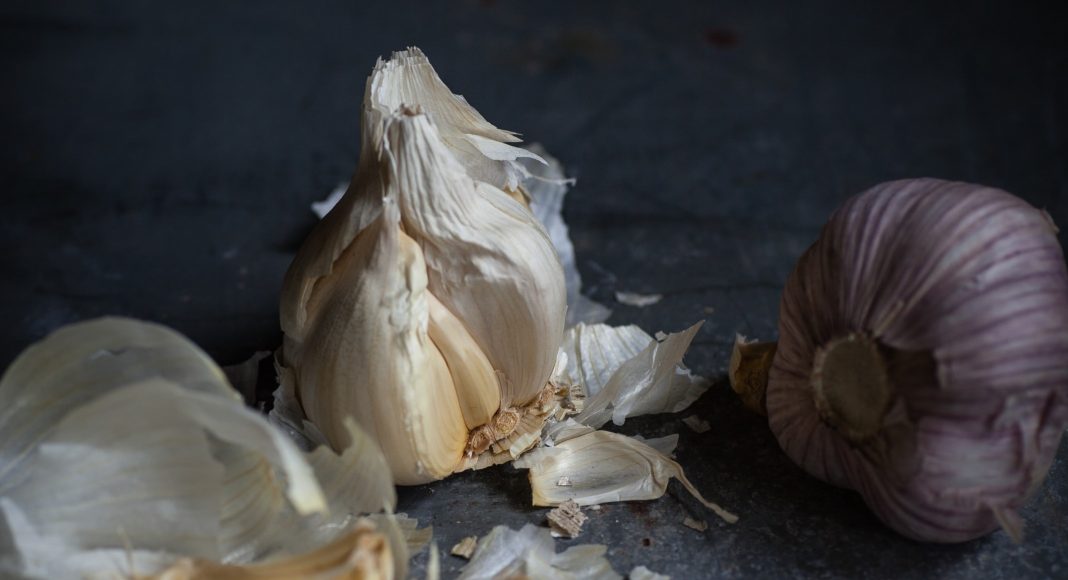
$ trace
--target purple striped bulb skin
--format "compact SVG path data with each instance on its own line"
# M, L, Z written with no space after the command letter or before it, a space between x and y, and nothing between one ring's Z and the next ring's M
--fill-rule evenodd
M804 253L786 283L781 302L778 348L769 375L767 395L768 422L786 455L810 474L832 484L856 490L881 521L907 537L928 542L961 542L987 534L1001 526L1018 541L1023 527L1017 511L1044 481L1068 422L1068 274L1055 227L1049 215L1007 192L988 187L929 178L884 183L850 199L832 215L816 242Z

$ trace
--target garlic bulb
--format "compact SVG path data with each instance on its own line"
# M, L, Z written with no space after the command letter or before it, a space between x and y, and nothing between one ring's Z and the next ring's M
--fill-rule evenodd
M1068 274L1050 217L1006 192L986 187L928 179L887 182L847 201L830 219L817 242L802 256L785 287L781 303L780 338L769 377L766 400L769 423L784 451L809 473L831 483L856 489L879 518L902 534L923 541L958 542L981 536L1001 525L1017 539L1021 530L1017 510L1044 480L1068 421Z
M304 412L335 448L343 443L345 418L352 417L382 446L397 484L416 484L436 480L470 465L475 457L522 434L530 444L541 428L554 389L548 383L563 336L566 296L562 269L550 240L525 203L519 181L527 173L516 160L536 155L506 144L516 137L489 124L466 101L450 92L416 48L379 63L368 80L364 103L362 156L348 192L305 241L286 275L281 300L281 322L285 337L281 365L282 380L293 380Z

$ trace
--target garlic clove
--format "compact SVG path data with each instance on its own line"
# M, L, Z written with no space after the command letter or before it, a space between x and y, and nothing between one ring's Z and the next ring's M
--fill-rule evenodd
M452 472L465 450L467 430L449 369L441 353L428 336L427 268L418 244L400 228L399 208L392 198L386 198L381 216L360 234L335 266L335 275L323 279L310 298L311 311L318 314L299 352L286 355L301 358L296 374L301 402L309 419L316 424L336 450L342 447L345 419L351 415L382 447L397 483L412 484L439 479Z
M467 429L472 430L488 423L500 407L501 397L498 376L481 349L459 319L455 316L431 294L427 293L429 316L428 335L439 349L449 369Z
M665 493L670 479L675 477L692 496L729 523L734 523L739 518L718 505L705 499L686 477L680 465L668 457L661 446L673 447L677 437L645 442L616 433L604 431L592 431L564 441L557 442L554 446L535 449L517 460L514 464L517 468L529 470L534 505L544 506L557 505L569 499L583 506L622 501L657 499ZM556 484L565 476L572 484L563 487Z

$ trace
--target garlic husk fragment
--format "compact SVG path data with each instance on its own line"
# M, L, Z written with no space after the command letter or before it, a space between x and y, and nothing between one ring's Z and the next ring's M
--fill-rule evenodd
M700 322L683 331L671 334L658 341L635 326L613 327L601 324L590 325L580 324L567 330L562 349L567 356L566 378L560 379L580 385L586 397L582 411L573 418L576 422L598 429L610 420L617 425L622 425L626 418L648 414L682 411L699 398L711 385L707 379L694 375L682 362L683 356L704 322ZM558 424L549 428L549 435L554 436L559 428Z
M960 542L983 535L1001 526L1018 540L1021 529L1016 511L1044 480L1068 421L1068 279L1063 254L1047 215L1002 190L929 178L885 183L847 201L824 227L820 237L800 259L783 292L778 345L766 390L769 424L785 452L810 474L837 485L856 489L879 518L904 535L923 541Z
M622 577L613 570L610 563L604 558L607 546L591 544L574 546L561 553L556 553L554 542L548 529L528 524L517 532L504 526L498 526L478 542L478 546L469 563L461 569L460 580L471 580L487 578L527 578L531 580L555 580L561 578L576 580L617 580Z
M654 305L660 302L663 298L663 294L646 294L631 292L617 291L614 296L618 302L625 305L642 308Z
M631 570L628 576L628 580L671 580L670 576L659 574L650 570L644 566L637 566Z
M534 155L505 143L515 137L490 125L467 102L448 91L419 50L411 49L379 63L368 82L364 103L363 154L349 191L306 240L285 277L280 315L285 336L281 367L292 380L304 414L336 449L342 442L345 417L352 417L382 446L397 484L416 484L436 480L470 465L470 460L523 425L535 432L542 426L521 421L547 390L562 335L566 306L564 276L550 239L527 207L501 188L516 188L526 173L515 159Z
M681 467L669 457L677 442L677 435L647 441L597 430L611 419L621 425L626 418L645 414L683 411L708 389L709 381L693 374L682 362L683 355L703 323L698 323L681 332L669 334L657 340L635 326L616 327L579 324L567 331L553 382L570 387L570 396L582 405L574 415L550 424L546 431L546 442L552 445L535 448L514 462L515 467L529 469L534 505L557 505L571 498L581 505L660 498L665 492L669 478L676 477L692 495L726 521L733 523L737 517L702 497L685 476ZM558 485L564 479L569 485Z
M316 549L345 533L360 512L391 509L396 500L381 453L358 430L350 433L352 445L339 456L323 447L307 457L263 417L245 408L217 366L190 341L163 326L112 317L64 327L22 353L0 379L0 399L8 402L0 415L0 575L53 578L156 573L184 557L234 565ZM393 550L393 570L406 570L407 552L402 539L400 550ZM387 522L380 529L398 528Z
M152 576L152 580L231 580L266 579L282 580L298 578L349 578L363 580L391 580L397 577L389 538L376 530L374 523L365 519L358 521L348 532L327 544L308 553L285 557L266 563L246 565L228 565L205 560L183 558L158 574Z
M768 375L777 346L776 342L759 342L747 339L744 335L737 334L729 362L728 377L732 389L747 408L756 413L766 416L766 395Z
M656 499L663 495L671 478L676 477L688 492L728 523L736 522L738 517L704 498L684 475L681 466L668 457L660 441L654 440L645 442L619 434L605 431L592 431L554 445L533 450L515 462L515 467L530 469L529 477L533 493L533 505L554 506L570 499L583 506L622 501ZM572 485L564 487L556 485L561 477L568 477ZM673 435L669 443L672 449L678 438Z

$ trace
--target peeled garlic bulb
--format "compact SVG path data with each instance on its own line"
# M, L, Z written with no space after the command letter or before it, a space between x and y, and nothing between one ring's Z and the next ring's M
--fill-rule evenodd
M285 336L282 360L284 377L292 377L303 411L335 448L344 443L344 419L351 416L381 445L398 484L417 484L442 478L469 464L473 457L521 430L540 430L549 380L563 336L566 301L563 271L547 234L523 202L517 183L525 172L517 159L534 155L504 143L515 137L492 126L461 98L452 94L416 48L379 63L368 81L364 104L363 151L355 177L344 197L308 237L286 275L281 301L281 321Z
M1068 421L1068 272L1050 217L1004 191L968 184L921 179L885 183L849 200L831 217L818 240L801 258L786 285L781 303L780 338L769 377L766 406L770 425L787 454L811 474L836 485L856 489L879 518L904 535L924 541L959 542L983 535L1001 525L1018 539L1021 526L1016 511L1039 486L1049 468Z

